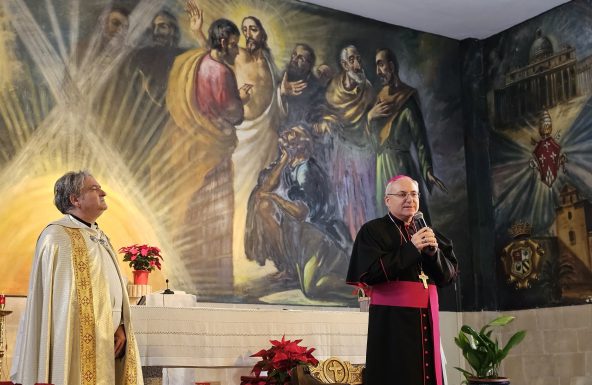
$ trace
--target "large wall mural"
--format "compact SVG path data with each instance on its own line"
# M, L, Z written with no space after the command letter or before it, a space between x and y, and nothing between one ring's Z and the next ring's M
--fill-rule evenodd
M493 195L496 224L496 251L505 280L502 302L504 307L525 307L592 302L592 218L591 213L592 186L590 149L592 145L592 111L590 103L592 92L592 46L589 42L591 1L575 1L511 29L486 41L486 51L488 74L488 101L492 131L491 161L494 190Z
M386 179L401 172L420 180L424 214L455 242L459 256L467 255L465 166L461 116L458 41L375 22L294 1L109 1L7 0L0 3L0 177L3 201L0 205L0 258L3 268L2 290L12 294L25 294L35 240L44 225L59 215L51 206L53 181L68 169L89 168L105 188L110 209L99 219L116 248L132 243L149 243L163 248L163 273L153 273L152 282L157 288L167 277L175 288L197 294L203 301L324 305L351 305L357 301L344 282L354 235L363 222L385 213L381 195Z

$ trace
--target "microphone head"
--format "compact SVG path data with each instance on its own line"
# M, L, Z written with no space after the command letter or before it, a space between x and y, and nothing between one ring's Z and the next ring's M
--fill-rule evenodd
M421 211L417 211L412 218L412 220L416 227L416 230L418 230L424 227L428 227L428 226Z

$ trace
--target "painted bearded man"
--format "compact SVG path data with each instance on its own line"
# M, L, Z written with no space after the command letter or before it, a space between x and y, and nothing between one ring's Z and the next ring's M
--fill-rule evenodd
M372 153L367 133L367 114L374 100L374 94L371 83L367 80L360 54L354 45L343 47L340 54L341 72L332 79L327 88L325 95L325 110L320 122L314 124L315 131L324 137L325 153L324 161L330 166L328 173L336 194L339 214L348 227L352 238L363 223L375 216L375 203L373 197L375 158Z
M417 90L402 82L398 73L399 67L398 62L393 52L389 48L378 49L375 59L376 71L383 85L378 94L375 104L367 116L370 123L371 138L377 152L376 161L376 195L377 207L382 207L383 196L382 191L390 176L400 174L408 175L418 181L420 192L424 198L421 208L425 216L429 219L429 213L425 199L426 195L425 185L430 193L435 185L443 191L447 191L443 182L434 175L432 156L418 97ZM411 151L412 146L416 148L417 162L413 159Z
M351 248L351 238L343 222L335 218L333 199L326 173L311 155L313 145L311 135L301 126L295 126L284 131L279 141L280 147L280 155L270 166L261 172L258 183L249 200L245 246L247 258L263 266L268 260L274 263L280 274L289 282L297 282L305 297L321 300L337 300L344 303L352 299L350 291L343 281L347 266L348 255Z

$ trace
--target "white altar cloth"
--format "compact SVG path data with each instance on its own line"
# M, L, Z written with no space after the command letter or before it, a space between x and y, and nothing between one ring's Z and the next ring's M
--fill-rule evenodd
M252 367L259 359L249 357L253 353L271 346L269 339L281 339L284 334L286 339L303 339L300 345L316 349L313 355L320 360L333 356L355 363L364 363L365 359L368 313L344 310L313 310L255 309L198 307L184 308L140 306L132 306L132 320L143 366L184 367Z

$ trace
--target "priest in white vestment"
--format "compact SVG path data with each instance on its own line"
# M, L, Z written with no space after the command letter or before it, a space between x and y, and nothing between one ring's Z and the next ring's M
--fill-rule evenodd
M85 171L67 173L56 182L54 190L56 207L66 216L46 226L38 239L30 279L26 309L17 340L11 378L13 382L24 385L32 385L36 383L50 383L56 385L132 385L143 384L140 359L131 323L129 302L123 277L118 267L115 252L108 238L97 225L95 221L107 208L105 201L105 193L92 175Z

